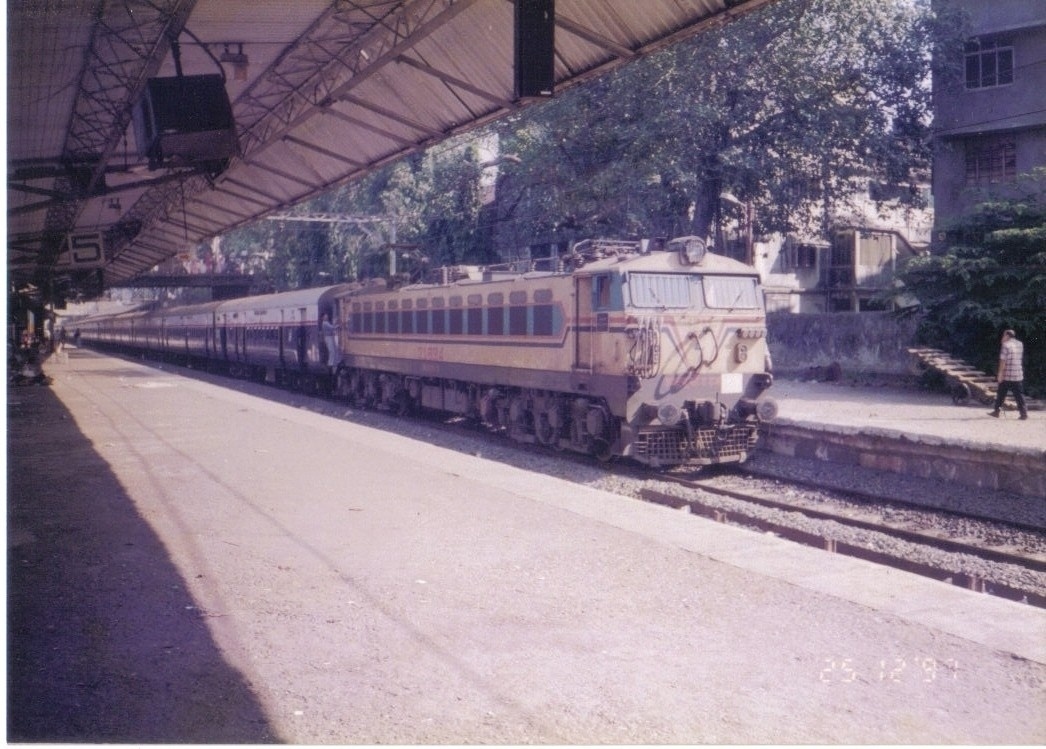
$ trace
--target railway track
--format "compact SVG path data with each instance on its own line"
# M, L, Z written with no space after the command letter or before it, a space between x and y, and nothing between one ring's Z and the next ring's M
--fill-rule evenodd
M968 589L1046 609L1046 529L1033 525L996 519L980 513L951 510L813 479L782 478L741 466L722 466L689 475L684 471L653 474L637 467L619 463L602 468L639 488L628 492L639 499L679 509L687 508L691 514L767 532L798 543L900 569ZM953 561L961 557L1005 565L1032 573L1038 584L1016 585L998 581L992 573L980 574L965 572ZM943 561L929 563L914 560L918 553L872 548L867 544L838 539L840 527L868 536L885 537L913 548L931 549L942 552ZM795 523L766 519L765 514L746 510L755 507L822 522L823 530L812 531L797 528ZM718 486L719 473L727 473L730 477L776 483L774 491ZM548 450L535 446L508 442L521 453L548 455ZM980 535L963 536L948 525L970 525L982 531ZM591 463L581 455L557 453L556 458L580 465ZM648 487L663 481L673 484L685 492L671 493ZM1038 544L1012 543L1012 535L1037 538ZM455 426L477 435L479 426L461 422ZM737 501L727 509L719 502L707 500L709 496ZM788 495L802 491L819 496L819 500ZM995 534L1004 540L990 543L982 536Z
M1046 596L1039 590L999 583L982 576L959 571L954 566L913 561L911 554L879 549L838 539L837 528L843 527L945 552L949 555L964 555L998 564L1010 565L1039 574L1046 574L1046 554L1014 547L1011 543L990 544L981 539L960 538L947 531L935 528L932 517L944 514L969 519L961 513L948 513L863 493L823 487L812 482L796 482L806 488L842 495L856 501L837 505L753 489L740 489L717 486L713 481L671 475L658 477L686 491L674 492L645 488L640 490L640 499L680 509L686 508L693 514L774 534L802 544L890 566L977 591L1046 608ZM824 522L821 530L813 531L797 528L795 523L767 518L765 513L751 511L755 506ZM895 522L884 515L898 505L917 510L928 518L921 522L913 522L909 516ZM1042 529L1008 523L1012 528L1024 533L1041 534ZM738 501L727 508L710 497L726 497Z

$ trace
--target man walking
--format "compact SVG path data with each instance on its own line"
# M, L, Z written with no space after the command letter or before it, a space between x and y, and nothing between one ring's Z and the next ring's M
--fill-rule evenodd
M993 411L988 414L997 418L1008 391L1012 392L1017 403L1021 421L1027 419L1027 409L1023 393L1023 343L1015 337L1015 333L1012 329L1008 329L1003 332L997 374L998 389Z

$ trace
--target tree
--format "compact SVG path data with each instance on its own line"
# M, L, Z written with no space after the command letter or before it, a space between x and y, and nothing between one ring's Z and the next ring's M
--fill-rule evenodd
M949 350L991 373L996 369L1000 333L1011 327L1025 343L1025 377L1030 392L1042 392L1046 384L1046 168L1023 177L1023 194L1017 198L982 202L953 233L960 238L942 253L912 259L901 276L907 288L919 300L925 315L917 334L921 343Z
M527 216L536 231L552 232L567 225L589 234L603 226L623 232L709 234L719 214L723 191L757 205L761 231L805 229L827 234L834 207L847 202L862 186L852 178L868 174L893 183L911 183L928 167L929 37L928 7L914 0L782 0L757 12L561 95L555 102L509 121L502 130L508 149L521 153L531 180L513 196L516 217Z

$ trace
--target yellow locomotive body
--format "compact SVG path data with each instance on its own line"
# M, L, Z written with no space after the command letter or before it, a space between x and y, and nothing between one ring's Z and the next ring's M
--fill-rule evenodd
M418 407L471 416L504 430L514 439L606 457L626 456L652 466L742 462L755 446L759 423L776 415L776 405L762 394L772 384L766 338L765 315L758 276L751 268L731 259L704 252L704 243L694 237L670 241L664 250L644 252L641 243L592 240L578 243L553 271L516 272L489 268L458 268L446 272L443 282L408 286L392 291L374 287L352 290L336 297L342 358L334 383L335 395L407 412Z

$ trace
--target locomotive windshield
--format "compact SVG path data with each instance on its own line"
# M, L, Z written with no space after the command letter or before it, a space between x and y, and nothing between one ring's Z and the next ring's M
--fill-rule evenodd
M691 275L685 274L632 273L627 277L632 306L638 307L664 309L671 308L688 308L692 306L691 297Z
M755 278L742 276L703 276L702 281L706 308L731 310L742 309L759 309L761 305Z
M732 310L761 308L757 282L754 277L742 276L703 276L692 274L631 273L628 277L628 286L632 306L641 308L670 309L703 308Z

